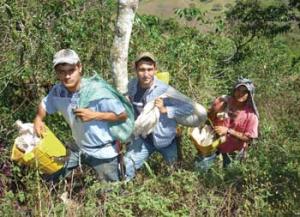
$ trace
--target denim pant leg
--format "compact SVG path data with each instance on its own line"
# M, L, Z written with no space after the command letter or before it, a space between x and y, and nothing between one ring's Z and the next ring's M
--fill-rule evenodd
M198 155L195 160L194 166L195 164L195 169L199 171L207 171L213 166L214 162L217 157L217 154L215 153L211 154L213 155L203 157L203 156Z
M99 159L91 156L85 155L83 159L83 162L88 165L92 167L96 172L99 180L109 182L115 181L119 181L118 159L117 157L106 159Z
M177 161L178 157L178 152L176 140L175 138L170 145L166 147L158 149L158 150L162 155L164 159L169 165L173 164Z
M223 161L223 168L225 168L229 166L231 164L232 160L228 153L222 153Z
M76 152L70 151L70 154L68 160L65 164L63 168L62 168L56 172L47 177L47 181L58 182L60 178L64 178L68 176L72 171L74 169L79 165L79 152Z
M241 162L245 157L245 150L244 148L239 151L236 151L232 153L224 153L222 154L223 160L223 166L224 168L228 167L231 163L236 162Z
M151 144L146 143L143 139L139 138L135 140L129 145L128 151L125 155L124 160L125 160L126 172L127 180L128 180L132 179L135 175L135 171L140 168L141 168L145 160L147 160L150 155L155 151L155 147Z

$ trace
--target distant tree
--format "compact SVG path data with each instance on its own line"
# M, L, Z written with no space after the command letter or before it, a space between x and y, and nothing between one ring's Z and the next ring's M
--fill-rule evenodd
M272 37L279 34L288 32L297 20L294 9L300 7L299 0L292 0L288 3L283 1L279 3L267 5L260 0L238 0L234 6L226 12L227 32L230 38L231 37L235 44L236 50L235 54L231 57L226 60L228 60L235 56L240 52L242 48L256 37Z
M298 0L289 0L289 6L293 8L295 8L299 10L300 10L300 1Z
M289 4L290 10L298 10L299 13L300 11L300 1L298 0L289 0ZM300 28L300 16L298 15L299 16L294 16L294 20L298 23L298 27Z

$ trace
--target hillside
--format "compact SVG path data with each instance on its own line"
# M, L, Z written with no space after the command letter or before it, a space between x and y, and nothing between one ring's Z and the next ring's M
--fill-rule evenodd
M195 7L200 8L203 12L207 12L207 16L211 17L219 15L226 10L226 9L234 4L234 0L202 0L204 1L198 0L171 0L167 1L151 0L145 0L140 2L139 6L138 13L148 15L153 15L157 16L161 18L165 18L174 17L174 10L180 8L188 8Z
M145 15L153 15L165 19L174 18L183 25L196 26L200 31L204 32L215 31L215 26L211 24L206 24L204 23L198 24L194 21L186 21L182 19L175 15L175 9L192 8L199 8L205 15L205 21L209 22L213 21L215 18L224 17L227 10L235 4L235 0L168 0L164 1L156 0L142 0L139 5L138 14ZM300 56L300 33L299 28L295 25L292 30L292 31L279 37L283 40L289 47L292 53L296 56ZM262 2L266 5L270 5L279 3L275 0L268 0ZM286 0L282 2L289 2Z
M160 154L154 154L133 180L128 182L104 183L97 180L94 171L83 166L83 172L78 168L72 176L54 185L47 181L46 176L35 169L20 165L10 159L12 146L17 135L15 121L32 122L36 114L36 109L41 100L58 80L52 64L53 54L61 48L71 48L77 51L82 61L85 76L93 75L95 71L102 77L112 83L111 62L111 47L115 32L114 26L118 6L114 0L100 1L69 0L63 1L42 1L41 5L33 1L21 1L10 0L0 5L0 117L0 216L11 217L38 216L74 216L83 217L98 216L151 217L155 216L178 217L218 216L223 217L242 216L299 216L300 208L300 123L299 102L300 82L299 29L296 25L298 21L289 16L292 9L281 7L277 10L264 10L266 3L276 1L242 1L225 16L220 19L216 18L221 12L216 4L222 5L222 12L232 1L175 1L141 1L138 14L133 27L129 50L128 69L131 77L135 75L131 63L141 51L148 50L155 54L161 71L169 71L171 85L190 98L208 108L215 97L225 94L231 94L233 83L241 76L253 80L256 88L255 99L259 112L259 137L250 147L243 162L236 161L225 170L222 166L222 158L218 158L212 168L206 171L195 167L195 159L200 157L189 136L189 128L182 126L183 134L181 142L182 159L173 167L167 165ZM61 114L53 114L44 119L47 125L65 145L73 142L69 126ZM171 19L174 8L182 8L192 6L206 8L209 21L193 19L200 14L196 10L183 11L192 17ZM293 9L298 12L296 5ZM258 17L257 9L261 13Z

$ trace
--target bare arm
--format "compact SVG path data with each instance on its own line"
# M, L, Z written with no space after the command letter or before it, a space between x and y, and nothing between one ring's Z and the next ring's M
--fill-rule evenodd
M217 134L221 136L224 135L228 134L233 136L240 140L245 142L249 142L251 139L251 138L247 136L243 133L239 132L227 127L223 126L217 126L214 128Z
M233 136L241 140L242 141L247 142L251 141L251 138L247 136L243 133L236 131L230 128L227 130L227 132L228 134Z
M40 103L38 107L37 113L35 118L34 121L34 127L35 131L39 137L40 136L42 135L42 134L45 130L45 125L43 121L47 114L45 110L42 105L42 103Z
M118 115L113 112L96 112L89 109L76 109L75 111L75 115L85 122L87 121L96 120L112 122L119 121L125 121L127 118L127 114L124 112L123 112Z

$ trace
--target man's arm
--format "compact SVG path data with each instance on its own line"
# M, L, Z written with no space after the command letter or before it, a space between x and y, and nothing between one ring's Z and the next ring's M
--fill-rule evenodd
M38 107L37 113L35 118L34 121L34 127L35 131L39 137L40 136L42 135L42 134L45 130L45 125L43 121L47 114L45 108L44 110L43 106L41 102Z
M125 121L127 118L127 114L125 109L123 105L119 100L113 99L102 99L98 101L96 101L91 103L91 108L81 108L77 109L74 111L75 115L83 121L90 121L94 120L103 121L113 122L118 121ZM90 109L93 107L95 109Z
M40 104L39 104L36 116L34 120L34 129L38 136L42 136L42 134L45 130L45 125L43 121L47 114L52 114L56 112L57 112L57 110L54 96L56 96L56 93L61 91L61 86L59 83L52 88L47 96L43 98Z
M77 109L74 111L76 116L80 118L81 120L85 122L95 120L112 122L119 121L125 121L127 118L127 113L125 112L119 113L121 114L116 114L113 112L97 112L90 110L92 109L85 108L83 109Z
M177 116L181 116L188 115L192 114L194 110L192 104L180 101L180 100L165 98L157 98L155 101L155 105L160 111L160 113L164 114L166 113L169 118L173 118Z

